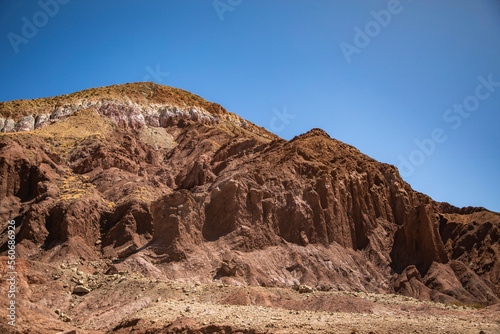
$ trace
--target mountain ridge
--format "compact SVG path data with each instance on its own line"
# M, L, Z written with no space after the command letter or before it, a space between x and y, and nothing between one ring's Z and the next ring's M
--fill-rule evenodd
M175 105L167 87L145 83L111 88L120 93L132 87L131 95L144 93L136 102L107 95L106 89L94 100L83 102L77 92L60 105L49 103L36 114L22 117L0 134L0 216L3 221L14 219L18 223L17 238L19 256L30 261L63 265L82 261L107 263L103 271L138 273L152 279L209 284L215 282L231 285L289 287L303 284L322 291L361 291L367 293L397 293L434 302L491 305L500 302L500 214L481 208L458 208L446 203L435 202L428 196L413 190L401 177L395 166L378 162L351 146L332 138L322 129L314 129L287 141L232 113L186 94L183 106ZM0 238L1 252L7 251L6 232Z
M0 102L0 113L8 117L13 117L16 121L25 116L29 108L36 112L40 110L45 110L69 102L79 99L84 99L97 100L103 97L108 98L124 98L129 100L136 99L142 102L146 101L151 103L160 102L164 103L166 102L182 104L189 100L191 106L207 106L214 105L213 110L221 109L219 113L224 113L228 111L214 103L209 102L199 96L182 89L157 84L153 82L137 82L135 83L130 83L99 87L86 89L72 93L41 98L33 99L22 99ZM21 113L17 114L16 113L8 114L14 109L21 109ZM161 93L157 92L158 88Z

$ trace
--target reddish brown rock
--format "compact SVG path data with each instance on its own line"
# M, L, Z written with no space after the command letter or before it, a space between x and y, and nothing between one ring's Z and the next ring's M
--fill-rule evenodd
M103 259L119 261L120 270L139 271L148 276L199 282L221 281L225 283L270 286L290 286L304 284L323 290L351 290L371 292L396 292L418 298L451 302L491 304L498 302L500 290L499 238L500 215L481 208L458 208L437 202L415 191L403 181L395 167L377 162L350 146L332 138L321 129L314 129L287 142L214 104L182 90L146 83L96 89L94 95L85 92L33 102L33 112L55 116L34 130L1 134L0 140L0 216L17 222L19 250L24 257L57 263ZM32 121L27 110L16 110L8 102L0 104L3 119L14 119L19 122L19 130ZM6 251L6 232L0 241Z

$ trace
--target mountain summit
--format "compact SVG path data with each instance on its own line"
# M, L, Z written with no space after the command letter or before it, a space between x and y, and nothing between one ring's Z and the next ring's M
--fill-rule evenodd
M142 277L202 284L216 282L232 285L278 287L308 286L321 291L354 291L370 293L395 293L430 301L468 305L490 305L500 302L500 215L482 208L457 208L446 203L439 203L413 189L403 181L395 167L378 162L350 146L332 138L323 130L315 129L287 141L215 104L183 90L150 83L135 83L91 89L63 96L0 103L0 215L3 223L15 219L18 258L25 259L28 267L95 263L94 270L110 273L140 273ZM0 241L6 254L8 234L5 230ZM74 283L60 288L71 293ZM49 285L43 275L36 279ZM26 283L34 279L27 273Z

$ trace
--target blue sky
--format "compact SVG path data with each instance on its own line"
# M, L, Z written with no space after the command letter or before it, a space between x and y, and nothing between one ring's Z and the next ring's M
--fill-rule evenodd
M92 87L146 80L185 89L224 106L229 110L288 139L316 127L322 128L333 137L352 145L379 161L400 166L402 176L416 190L458 206L482 206L500 212L500 179L498 169L500 161L500 4L497 0L386 1L294 0L287 1L241 0L191 1L185 0L109 1L46 0L38 1L0 1L0 101L35 98L65 94Z

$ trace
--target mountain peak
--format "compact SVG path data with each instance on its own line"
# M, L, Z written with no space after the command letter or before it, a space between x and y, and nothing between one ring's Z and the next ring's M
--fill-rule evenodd
M5 102L0 102L0 132L9 132L28 131L49 125L80 110L93 109L99 114L109 117L121 126L136 128L144 126L162 127L172 123L191 121L214 126L219 126L230 132L238 131L249 132L266 140L272 140L278 137L266 130L226 110L219 104L207 101L199 96L182 89L161 85L151 82L136 82L88 89L70 94L31 100L17 100Z
M92 88L69 94L30 100L16 100L4 102L0 102L0 115L18 121L23 117L33 114L37 114L66 105L91 104L108 102L109 101L120 101L124 103L144 105L151 104L155 104L176 106L182 108L191 107L204 109L211 114L218 115L228 113L223 107L216 103L209 102L199 96L182 89L162 85L151 82L137 82L93 88Z
M329 134L325 131L323 129L317 128L313 128L307 132L301 135L301 136L305 137L318 136L324 137L331 138Z

